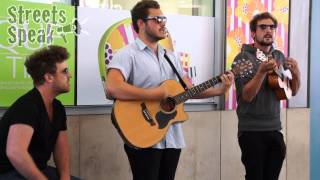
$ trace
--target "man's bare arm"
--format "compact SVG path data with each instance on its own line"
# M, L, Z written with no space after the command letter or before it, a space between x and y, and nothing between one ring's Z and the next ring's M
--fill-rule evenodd
M68 140L67 131L60 131L55 145L53 154L55 163L59 174L60 176L60 180L69 180L70 178L70 160L69 149Z
M7 140L6 153L10 161L16 170L27 179L40 180L45 180L47 179L43 173L37 167L28 151L28 148L34 131L32 127L28 125L22 124L15 124L10 126Z

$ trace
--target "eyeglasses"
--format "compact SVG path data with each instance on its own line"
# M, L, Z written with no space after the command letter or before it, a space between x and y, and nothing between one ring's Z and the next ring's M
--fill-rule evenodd
M270 30L274 30L278 27L277 26L273 24L269 25L265 24L261 24L257 25L260 29L264 30L268 28L269 26Z
M68 70L70 69L66 68L62 70L61 73L68 75L70 71Z
M146 21L149 20L153 20L159 24L164 23L168 22L167 21L167 17L163 16L152 16L154 17L149 17L142 19Z

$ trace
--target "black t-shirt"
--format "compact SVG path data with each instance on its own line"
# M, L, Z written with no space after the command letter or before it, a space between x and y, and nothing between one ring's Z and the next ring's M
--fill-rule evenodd
M53 104L53 118L51 122L50 121L41 95L39 91L35 88L30 91L18 99L6 112L0 121L0 174L8 171L14 169L14 168L8 159L6 155L6 148L8 132L11 125L16 124L26 124L31 126L34 130L32 138L30 142L28 150L31 156L39 169L43 169L47 164L55 145L59 132L67 129L66 122L66 115L65 110L63 106L60 101L54 99Z

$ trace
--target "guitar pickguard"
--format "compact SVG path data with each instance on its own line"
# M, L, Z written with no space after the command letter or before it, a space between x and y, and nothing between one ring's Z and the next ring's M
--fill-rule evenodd
M171 120L175 118L177 114L177 111L175 111L172 113L168 114L164 113L161 111L159 111L156 115L156 119L158 123L159 127L157 128L162 129L166 127L170 121Z

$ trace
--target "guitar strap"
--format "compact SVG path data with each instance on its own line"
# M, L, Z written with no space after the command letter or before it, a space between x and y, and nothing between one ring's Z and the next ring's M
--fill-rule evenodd
M173 71L174 71L178 78L180 83L185 90L188 90L188 87L187 86L179 74L169 58L166 53L166 50L163 51L165 51L164 56L166 60L167 60Z

